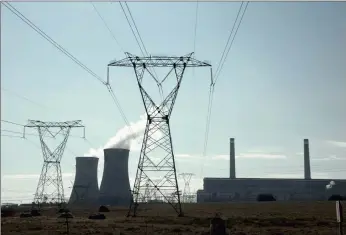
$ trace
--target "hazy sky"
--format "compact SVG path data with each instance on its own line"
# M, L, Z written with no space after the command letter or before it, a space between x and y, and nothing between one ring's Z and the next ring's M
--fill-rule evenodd
M303 138L310 138L312 176L316 178L346 178L346 104L346 3L342 2L251 2L248 8L215 88L215 92L207 157L202 159L210 77L208 69L203 68L186 71L171 121L173 139L179 172L194 172L196 176L192 184L194 189L202 186L201 176L218 177L228 176L229 137L236 137L237 177L303 177L302 164ZM60 121L81 119L86 126L86 136L92 146L82 139L71 137L61 164L64 175L65 190L68 197L75 168L75 155L84 155L92 147L96 148L104 145L125 124L107 90L104 86L40 36L5 7L1 5L1 119L24 124L30 119ZM98 75L106 79L106 66L110 60L124 58L123 50L140 56L140 51L118 3L94 3L112 30L122 49L118 45L108 31L90 3L13 3L12 5ZM196 3L169 2L165 3L129 3L130 9L149 53L155 55L184 55L193 51ZM38 137L29 135L27 140L1 136L1 156L2 198L32 198L43 162ZM210 61L215 71L239 8L240 2L200 3L198 13L196 45L196 59ZM133 70L112 68L111 73L111 84L129 121L138 122L144 111ZM129 163L131 178L134 178L139 152L133 150ZM1 122L1 134L12 134L3 130L22 132L22 128ZM81 136L83 132L76 130L71 135ZM19 97L18 94L25 97L34 103ZM102 158L99 166L102 173Z

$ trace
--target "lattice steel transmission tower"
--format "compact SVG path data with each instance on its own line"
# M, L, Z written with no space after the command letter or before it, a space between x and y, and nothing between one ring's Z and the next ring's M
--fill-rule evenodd
M189 202L190 202L189 200L191 196L190 186L190 182L192 178L195 175L192 173L182 173L179 175L184 181L184 186L183 197L183 201L184 203Z
M199 67L212 66L209 64L192 58L192 53L181 57L171 56L159 56L139 57L129 53L125 53L127 57L121 60L110 62L107 69L111 66L124 67L133 67L147 116L147 122L142 145L135 181L132 193L133 199L130 205L128 216L136 216L139 200L145 192L145 182L150 181L150 187L154 188L162 195L164 200L172 206L179 216L183 216L180 200L180 193L178 185L173 149L170 125L170 118L186 67ZM159 104L153 99L152 92L155 87L145 87L143 79L146 71L148 75L157 86L161 94L161 100ZM174 84L165 98L162 91L162 85L167 82L168 78L172 73L175 78ZM160 79L150 71L155 68L169 68L169 72ZM159 178L160 182L156 184L152 181ZM158 173L155 178L153 171ZM157 155L155 151L162 151Z
M57 204L60 206L65 205L65 201L64 192L61 169L60 163L63 155L70 132L72 128L84 128L83 138L85 138L85 127L80 123L83 121L79 120L62 122L46 122L35 120L29 120L27 125L24 126L24 139L25 137L25 128L36 128L38 132L44 161L42 169L36 191L34 198L33 208L36 207L40 208L42 202L47 203L52 203ZM48 148L47 137L56 140L57 135L63 137L61 141L53 151ZM57 130L54 133L53 130Z

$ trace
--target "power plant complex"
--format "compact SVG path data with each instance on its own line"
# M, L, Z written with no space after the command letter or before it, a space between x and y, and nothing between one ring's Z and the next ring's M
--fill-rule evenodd
M98 159L97 157L76 157L76 174L72 192L69 201L70 205L86 206L87 205L99 205L97 204L115 206L128 206L131 201L132 196L131 196L128 167L129 150L118 148L110 148L108 149L104 149L104 169L101 184L99 189L97 177Z
M277 200L294 200L298 201L311 200L328 200L329 197L333 195L346 195L346 179L334 179L335 185L331 187L327 187L331 181L330 179L311 179L310 159L309 148L309 143L308 139L304 139L304 178L300 179L252 178L236 178L235 153L235 147L234 138L230 138L230 174L229 178L204 178L203 189L197 191L197 203L210 202L243 201L256 201L258 196L262 194L271 195Z
M306 138L304 141L304 178L300 179L254 178L236 178L235 145L235 141L232 137L230 140L230 173L229 178L215 178L207 177L203 179L203 189L197 191L197 203L214 202L241 201L256 201L259 194L272 194L277 201L284 200L300 201L309 200L327 200L332 195L346 195L346 179L334 179L335 185L329 188L325 186L330 184L331 179L311 179L310 157L309 150L309 142ZM69 204L82 206L93 205L128 206L132 199L128 168L128 163L130 150L119 148L109 148L104 150L104 169L100 187L98 186L97 171L99 159L96 157L76 157L76 174L72 192L70 197Z

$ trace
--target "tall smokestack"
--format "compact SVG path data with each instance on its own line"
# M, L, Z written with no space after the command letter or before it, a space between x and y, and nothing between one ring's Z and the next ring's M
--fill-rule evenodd
M102 181L100 187L100 195L99 199L100 203L104 205L119 206L127 206L130 204L132 196L131 194L128 170L129 149L113 148L108 149L104 149L104 168Z
M230 177L231 179L235 179L236 177L235 159L235 149L234 138L230 138Z
M309 141L308 139L304 139L304 173L305 179L311 179L310 160L309 147Z

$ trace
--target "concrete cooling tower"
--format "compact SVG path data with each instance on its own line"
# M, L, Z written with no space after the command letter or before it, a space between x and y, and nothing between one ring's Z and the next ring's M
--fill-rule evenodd
M100 160L96 157L76 157L76 171L74 183L69 201L69 205L97 205L98 203L99 191L97 175L98 161Z
M100 188L100 194L99 201L102 205L121 206L129 206L132 196L130 190L130 186L128 170L129 149L111 148L109 149L104 149L104 169L103 176Z

